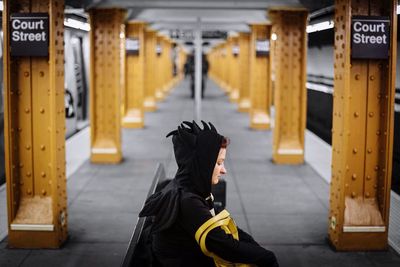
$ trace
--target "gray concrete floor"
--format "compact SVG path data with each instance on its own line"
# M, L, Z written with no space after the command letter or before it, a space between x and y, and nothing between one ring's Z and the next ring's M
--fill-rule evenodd
M306 267L319 266L400 266L400 256L391 250L383 252L336 253L327 244L329 185L307 164L296 166L278 166L271 163L272 139L272 131L255 131L249 129L249 119L247 114L237 112L236 105L231 104L213 82L208 81L205 97L203 103L203 119L212 122L222 134L230 137L231 141L228 151L226 166L228 173L225 178L228 183L227 207L240 227L252 234L255 239L265 247L275 252L281 266L302 266ZM178 85L166 100L160 103L156 112L146 114L146 128L138 130L123 129L123 149L124 161L118 165L95 165L87 162L68 179L69 225L69 239L60 250L30 250L8 249L6 239L0 243L0 266L119 266L123 258L140 209L144 201L158 162L162 163L166 166L168 176L174 176L176 165L174 161L171 140L164 138L166 134L177 126L180 121L193 119L193 102L189 97L189 85L187 80Z

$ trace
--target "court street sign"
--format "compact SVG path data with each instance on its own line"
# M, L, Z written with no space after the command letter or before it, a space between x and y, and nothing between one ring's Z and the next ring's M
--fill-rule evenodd
M10 17L10 50L11 56L22 56L45 57L49 55L49 16L47 13L13 13Z
M351 57L354 59L387 59L389 55L390 39L390 21L388 17L372 16L352 16L351 53Z

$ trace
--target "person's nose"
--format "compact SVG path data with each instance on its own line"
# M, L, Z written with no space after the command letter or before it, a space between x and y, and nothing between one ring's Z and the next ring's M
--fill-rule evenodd
M226 170L224 165L223 165L220 172L222 174L226 174L227 172L227 170Z

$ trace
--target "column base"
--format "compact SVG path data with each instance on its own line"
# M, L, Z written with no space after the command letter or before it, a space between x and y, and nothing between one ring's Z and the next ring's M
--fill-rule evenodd
M157 110L156 102L155 102L154 98L147 98L144 102L144 111L148 112L152 112Z
M385 231L380 233L374 232L343 233L339 234L339 240L334 241L334 240L329 239L329 242L333 249L337 251L384 251L388 249L388 239L387 228Z
M249 99L241 99L240 101L239 99L238 111L241 112L249 112L251 107L251 103Z
M33 249L44 248L59 248L66 239L67 223L65 215L63 220L56 224L52 223L59 217L53 215L53 210L52 206L53 200L53 196L44 196L34 195L33 197L23 196L19 201L19 206L15 217L9 226L8 246L12 248L29 248Z
M250 116L250 128L260 130L265 130L270 129L270 115L265 112L257 112L253 111Z
M162 87L161 89L157 89L155 94L156 100L157 101L162 101L164 98L164 93Z
M91 161L92 163L105 164L117 164L121 162L122 160L122 153L116 148L105 148L95 147L91 149Z
M164 96L164 100L165 98L168 94L172 86L172 81L169 82L165 85L162 87L162 91Z
M122 120L122 127L127 128L143 128L144 126L144 118L143 113L141 110L137 109L132 109L134 110L129 110Z
M65 242L66 238L60 239L58 234L54 231L42 231L20 230L9 230L8 237L8 248L29 249L57 249L61 247L64 242Z
M237 103L239 99L239 90L237 89L233 89L230 91L229 100L233 103Z
M302 149L298 143L291 142L283 145L278 146L278 149L274 149L273 153L273 157L272 159L274 163L279 164L291 164L295 165L304 163L304 149Z
M226 94L230 95L231 91L232 93L232 88L227 84L225 82L224 86L224 90L226 93Z

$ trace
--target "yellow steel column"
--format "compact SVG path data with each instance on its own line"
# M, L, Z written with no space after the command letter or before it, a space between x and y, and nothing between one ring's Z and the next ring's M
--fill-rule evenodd
M307 11L303 9L290 9L288 10L270 10L270 16L273 22L273 31L277 36L277 40L274 41L276 46L273 52L277 52L273 55L275 67L275 120L273 144L273 162L280 164L298 164L304 162L304 137L306 117L306 90L305 86L306 78L306 55L307 43L306 39Z
M162 35L158 34L156 36L156 48L154 52L156 54L154 68L155 66L155 74L156 74L153 78L155 81L155 96L157 101L161 101L164 97L163 87L166 73L165 72L165 63L164 58L165 50L165 45L163 39L164 39Z
M215 80L215 48L214 48L207 54L207 58L209 63L209 67L208 76L209 78Z
M338 250L377 250L388 249L388 228L392 164L393 134L393 106L395 91L397 32L397 16L396 11L397 1L363 0L359 1L337 0L335 4L334 96L332 151L332 176L330 202L329 227L329 238L334 247ZM390 19L390 36L386 36L390 47L388 59L351 59L351 20L354 15L371 16L384 16Z
M221 44L218 50L218 79L219 85L223 90L224 86L224 75L226 68L224 68L225 61L224 48L224 44Z
M173 83L173 69L172 52L173 46L172 48L172 43L170 39L166 37L163 38L163 39L165 50L163 55L163 59L165 68L164 70L165 74L163 83L162 88L165 96L166 95L167 95L172 88L174 84Z
M91 127L91 161L95 163L116 163L120 162L122 158L121 145L121 113L120 109L121 91L121 77L122 71L121 56L121 43L126 39L121 39L120 35L124 28L123 22L125 12L120 9L94 9L90 11L90 19L91 29L90 33L91 51L90 71L91 87L90 95Z
M228 53L230 53L230 60L231 58L230 67L230 93L229 97L231 102L238 102L239 96L239 52L239 39L236 35L231 37L231 42L230 44Z
M126 25L126 37L137 40L139 44L139 50L137 54L126 54L125 88L124 103L124 109L122 121L122 126L128 128L140 128L144 127L144 110L143 106L144 100L144 61L144 36L145 22L131 22Z
M178 75L179 79L183 79L184 77L184 65L186 61L186 55L184 49L180 46L179 45L178 60Z
M216 77L217 75L217 64L216 62L217 50L218 52L217 47L214 47L210 52L208 56L209 60L209 75L210 79L214 80L216 83L217 79Z
M58 248L67 239L67 201L65 169L65 123L64 100L64 67L63 26L64 0L5 0L3 14L4 46L3 62L4 78L4 101L6 178L8 217L8 246L14 248ZM14 13L49 13L49 57L10 57L10 15Z
M163 71L164 75L163 76L163 80L161 86L164 96L165 97L168 92L170 87L171 87L171 80L172 68L170 64L171 53L171 49L169 41L167 37L163 37L162 40L164 52L162 55L163 66Z
M233 56L231 51L232 43L232 37L228 37L225 47L226 65L225 64L226 72L226 80L225 89L229 97L230 93L231 95L232 89L232 82L231 84L232 78L232 64Z
M145 92L144 107L145 111L155 111L157 108L155 99L156 95L156 80L155 76L156 72L155 73L156 64L155 66L156 58L156 31L146 27L145 32L145 84Z
M226 42L223 44L222 51L222 62L223 62L221 67L222 73L222 87L227 94L229 94L229 70L230 72L229 64L230 58L229 60L228 49L228 42Z
M250 34L248 33L241 32L239 35L239 73L240 77L239 84L239 101L238 99L239 104L238 108L240 112L247 112L250 110L250 106L251 102L250 102L249 79L249 67L250 63L249 50Z
M218 83L221 88L223 88L224 80L224 68L221 66L223 66L225 62L224 60L224 58L225 60L223 51L224 49L223 44L221 44L218 49Z
M266 40L269 42L270 38L271 26L267 24L250 24L251 30L250 57L250 72L249 77L251 106L250 111L250 127L254 129L270 129L270 101L271 103L270 94L270 60L268 55L256 56L256 44L258 40Z
M215 69L215 82L219 85L217 86L222 87L222 74L221 70L222 58L222 44L221 44L216 47L216 53L214 66L212 66L210 67Z
M168 48L168 54L166 57L168 62L169 68L168 74L169 80L169 84L167 87L168 94L173 88L174 88L178 81L178 77L176 76L174 76L174 64L176 64L177 56L177 50L176 43L174 43L172 39L167 38Z

